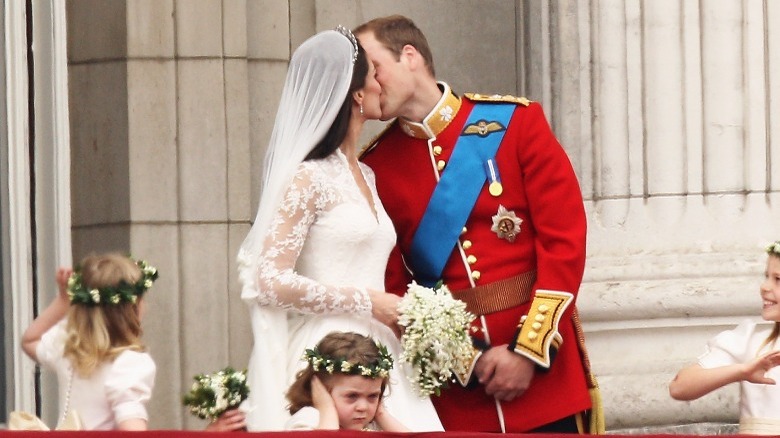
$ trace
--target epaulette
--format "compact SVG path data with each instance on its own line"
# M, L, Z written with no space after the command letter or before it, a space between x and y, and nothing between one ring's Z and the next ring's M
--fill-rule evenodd
M468 99L473 101L490 102L507 102L519 104L524 106L528 106L532 101L524 97L520 97L509 95L501 95L499 94L487 95L476 93L464 93L464 97Z
M372 151L380 139L393 125L397 123L397 119L392 120L394 121L389 122L374 136L362 147L358 155L358 159L361 160L363 159L365 155Z

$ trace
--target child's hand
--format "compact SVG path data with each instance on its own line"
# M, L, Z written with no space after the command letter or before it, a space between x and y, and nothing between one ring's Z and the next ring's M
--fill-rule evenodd
M224 412L214 421L208 424L205 429L206 431L215 432L228 432L232 431L245 430L246 426L246 417L245 413L236 408L230 409Z
M775 380L767 377L765 375L769 370L779 365L780 365L780 351L773 351L764 355L763 355L746 364L747 367L745 380L752 383L759 384L768 384L772 385L776 384Z
M59 297L69 301L67 293L67 289L68 281L73 272L71 268L62 267L57 270L56 275L56 282L58 286Z
M411 432L411 430L401 423L386 410L383 403L379 403L374 419L376 423L382 431L391 432Z
M334 401L331 395L323 383L317 376L313 376L311 381L312 401L313 407L319 411L320 419L317 429L339 429L339 420Z
M335 405L332 397L322 382L317 376L313 376L311 384L312 392L312 401L315 408L322 412L323 409L333 408L335 411Z
M23 351L33 360L37 361L37 347L43 335L47 331L65 317L71 304L67 294L67 286L68 280L72 272L71 268L59 268L56 272L55 277L58 288L58 294L51 303L29 326L22 336L21 342Z

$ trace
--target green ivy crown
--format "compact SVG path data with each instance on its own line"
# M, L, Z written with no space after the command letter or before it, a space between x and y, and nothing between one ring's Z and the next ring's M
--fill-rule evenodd
M767 254L771 255L780 256L780 241L776 241L766 247L766 250Z
M142 276L137 282L130 284L124 281L114 286L109 286L89 289L83 284L81 267L77 267L68 280L67 291L71 304L81 304L89 306L108 305L114 305L122 303L136 303L138 298L142 296L153 284L158 277L157 269L143 260L134 261L142 272Z
M377 342L379 357L375 362L369 365L355 364L342 358L334 358L321 354L317 348L310 349L306 349L303 357L312 367L315 372L323 370L331 374L337 373L349 375L358 375L371 378L385 378L389 376L389 372L393 366L393 359L385 346Z

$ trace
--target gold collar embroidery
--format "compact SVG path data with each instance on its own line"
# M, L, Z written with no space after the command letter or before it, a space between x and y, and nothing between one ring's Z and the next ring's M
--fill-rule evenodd
M399 124L404 133L412 137L420 139L429 139L436 138L449 124L454 118L461 106L461 100L452 91L448 84L439 81L439 85L443 88L443 95L437 104L429 114L423 119L422 123L413 122L399 117Z

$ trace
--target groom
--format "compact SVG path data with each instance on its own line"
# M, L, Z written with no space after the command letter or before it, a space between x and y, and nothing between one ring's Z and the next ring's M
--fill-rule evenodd
M382 88L380 99L383 120L396 119L369 147L362 158L375 171L378 193L398 232L398 244L388 264L386 283L388 291L403 293L411 280L430 286L441 280L478 316L472 327L476 347L471 371L433 400L446 431L597 433L586 427L591 410L589 388L596 385L589 371L574 304L583 274L585 258L586 220L579 184L566 153L554 137L539 105L515 96L458 95L444 82L436 82L431 51L422 32L406 17L396 15L371 20L354 31L376 69L376 78Z

